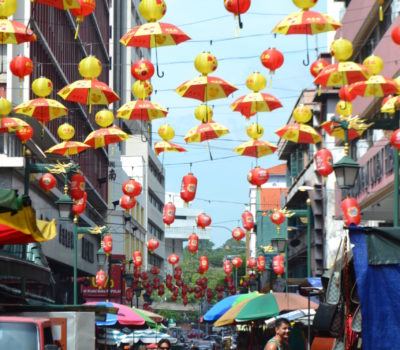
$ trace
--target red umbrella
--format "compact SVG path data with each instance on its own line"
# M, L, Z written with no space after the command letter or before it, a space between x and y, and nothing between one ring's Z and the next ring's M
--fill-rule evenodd
M54 7L63 10L65 10L73 8L80 8L80 4L79 4L78 0L31 0L34 4L38 3Z

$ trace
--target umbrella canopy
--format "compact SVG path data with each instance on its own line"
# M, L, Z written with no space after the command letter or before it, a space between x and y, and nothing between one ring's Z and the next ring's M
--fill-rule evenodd
M153 48L163 46L177 45L191 38L177 27L171 24L158 22L150 22L130 29L120 40L121 43L126 46L138 47Z
M350 61L346 61L344 62L340 62L326 66L319 74L314 81L314 84L319 85L331 87L339 87L343 86L357 82L367 80L371 75L369 70L364 66L360 64Z
M177 88L175 90L180 96L199 100L203 102L218 99L225 98L238 89L231 84L220 78L211 76L200 76L187 81L181 85Z
M110 302L101 301L97 302L88 302L83 305L92 305L110 307L117 308L119 313L115 314L106 314L106 321L96 321L96 325L101 326L109 326L114 325L118 322L121 325L142 326L145 322L144 318L137 313L129 307L121 304Z
M67 115L67 108L59 102L55 100L51 99L41 98L30 100L19 105L14 109L15 113L33 117L40 122L44 123L63 116Z
M332 121L326 121L321 124L321 128L323 128L329 135L345 141L345 130L341 127L340 127L339 123ZM358 130L351 127L348 131L348 140L350 141L357 138L361 136L365 130L365 129Z
M131 137L131 136L126 133L116 126L110 126L112 127L98 129L90 133L83 143L95 149L106 146L110 144L121 142Z
M244 96L240 97L230 106L233 111L238 111L247 118L259 112L269 112L282 107L281 103L278 99L271 95L266 93L261 93L251 93Z
M25 126L26 126L30 125L28 124L24 121L18 118L4 117L0 119L0 133L4 133L13 132Z
M201 142L209 140L218 138L224 135L229 133L229 131L226 127L211 120L207 123L203 123L189 130L184 139L188 143L197 142Z
M349 93L360 96L367 97L382 97L393 93L397 93L399 88L396 82L392 79L384 77L381 75L373 75L366 81L357 82L349 86Z
M80 4L79 4L78 0L30 0L34 3L38 3L50 6L55 7L62 10L65 10L73 8L80 8Z
M142 120L151 121L158 118L164 118L168 114L168 110L164 107L156 102L141 100L137 101L130 101L121 106L117 111L116 116L119 118L130 120Z
M157 156L161 153L164 152L187 152L187 150L183 147L174 143L167 141L159 141L154 144L154 149Z
M164 317L163 316L153 312L147 310L139 309L133 307L133 310L141 315L143 314L144 315L148 317L154 321L158 323L161 323L164 319Z
M266 141L260 140L252 140L247 142L246 142L235 148L234 151L240 155L244 156L248 156L258 158L272 154L277 150L276 146Z
M54 153L59 154L63 156L68 156L75 155L91 147L81 142L73 141L64 141L64 142L57 144L44 152L49 153Z
M381 109L381 113L385 113L394 114L397 108L398 109L400 105L400 96L394 96L390 98L388 97L387 101L384 98Z
M0 19L0 44L18 44L28 42L35 42L37 39L35 34L23 24L19 22L11 20L5 19Z
M314 11L304 10L299 12L293 13L286 17L276 25L272 32L286 35L295 34L317 34L330 31L335 31L342 26L341 23L335 20L329 16L325 14Z
M114 345L127 344L132 345L135 343L141 342L145 344L153 344L157 342L162 339L167 339L173 344L177 343L177 339L172 337L168 334L151 329L145 330L137 330L130 332L126 329L121 330L117 329L110 328L106 328L104 333L100 333L98 337L98 342L101 344Z
M322 141L322 137L313 127L303 124L293 123L289 123L275 132L279 137L295 143L314 144L318 143Z

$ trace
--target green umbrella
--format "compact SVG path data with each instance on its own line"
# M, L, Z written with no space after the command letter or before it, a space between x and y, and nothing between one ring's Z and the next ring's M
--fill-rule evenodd
M259 292L252 292L254 293L249 293L240 295L232 304L233 307L235 305L242 301L249 299L251 299L257 297L261 295Z
M150 327L158 329L158 328L162 328L162 327L158 325L158 324L139 309L132 307L132 308L135 312L136 313L145 320L145 323Z

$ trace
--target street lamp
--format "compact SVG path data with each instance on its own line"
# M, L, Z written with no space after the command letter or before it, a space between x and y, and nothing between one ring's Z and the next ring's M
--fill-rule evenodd
M337 184L340 189L349 189L354 187L359 171L360 165L351 158L349 156L345 155L342 159L333 165L333 168L335 173Z
M98 266L101 267L102 267L106 264L107 258L107 256L105 252L104 251L103 247L100 247L96 254Z
M276 251L279 253L284 253L286 249L287 241L287 239L285 238L272 238L271 240L271 244L275 251Z

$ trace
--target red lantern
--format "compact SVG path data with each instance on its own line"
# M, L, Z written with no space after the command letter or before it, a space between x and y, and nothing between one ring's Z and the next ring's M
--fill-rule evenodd
M158 275L160 271L160 270L157 266L153 266L150 270L150 272L154 275Z
M197 178L191 173L188 174L183 177L181 186L180 195L181 199L184 200L186 206L187 206L189 201L190 203L195 198L197 187Z
M188 303L188 298L189 297L185 296L183 298L183 304L185 307Z
M203 274L207 271L209 267L208 258L205 256L201 256L200 259L200 263L199 270L200 268L200 273Z
M245 237L245 232L239 227L235 228L232 232L232 237L237 241L239 241Z
M243 262L241 258L237 257L236 257L232 259L232 265L235 267L233 268L239 269L241 266Z
M310 68L310 72L315 79L325 67L329 65L329 64L326 60L322 59L318 59L311 64Z
M122 185L122 190L124 194L130 197L135 197L141 194L142 190L142 185L138 182L132 179L131 179L127 181Z
M181 279L182 274L182 270L178 265L174 270L174 278L177 280Z
M346 226L350 226L352 224L356 225L356 226L360 224L361 220L361 215L359 205L356 199L354 198L349 197L344 199L341 203L341 207L343 214L343 219L345 223Z
M129 212L129 210L135 207L136 203L136 201L134 197L130 197L126 195L125 195L120 198L120 206L127 212Z
M325 149L320 149L322 150L317 151L314 158L315 158L315 167L317 172L322 176L326 177L332 173L333 171L333 158L332 154L329 150Z
M162 297L164 295L165 291L163 284L162 286L161 284L158 290L158 296Z
M198 227L203 229L203 230L210 225L211 225L211 217L204 213L201 214L196 217L197 228Z
M242 224L248 233L249 232L254 228L254 218L251 212L247 211L246 211L242 213Z
M400 45L400 26L397 26L392 30L391 35L393 42L397 44L398 45Z
M285 265L284 258L282 255L278 255L274 257L272 261L273 266L273 270L278 276L279 278L285 271Z
M46 191L46 193L47 193L56 186L56 178L50 173L45 173L47 174L43 174L39 180L39 184L42 189Z
M103 288L105 286L107 278L106 273L101 268L96 274L96 280L95 278L96 286L98 286L99 288Z
M150 253L154 253L154 252L159 246L159 241L156 239L153 238L151 239L146 243L147 247L150 252Z
M259 187L260 187L267 182L269 178L269 174L267 170L258 166L257 166L248 173L247 178L248 182L253 185Z
M250 269L255 269L257 266L257 262L255 258L249 258L247 261L247 267Z
M225 260L223 264L224 272L226 275L230 275L232 272L232 266L230 261L229 260Z
M284 62L284 57L282 53L278 50L274 48L269 48L263 52L260 59L263 66L270 70L269 74L274 74L275 70L279 69L283 64Z
M264 255L259 255L257 259L257 269L259 273L261 273L265 270L266 264Z
M113 241L111 236L105 236L103 239L103 248L104 252L108 255L112 252L113 245Z
M179 263L179 256L176 254L175 253L171 254L168 258L168 262L173 266L174 266Z
M247 12L250 7L251 3L251 0L224 0L224 5L227 10L235 15L242 14L246 12Z
M131 73L134 78L138 80L142 80L143 81L151 79L151 78L154 74L154 66L150 61L143 58L138 61L134 62L131 67Z
M30 126L24 126L22 127L16 131L16 134L17 136L22 142L24 144L33 137L34 131L33 133L33 128Z
M22 81L24 77L29 75L33 72L34 66L32 60L27 57L19 55L12 59L9 65L12 74L16 76Z
M140 276L143 281L147 281L148 279L148 273L145 271L143 271ZM146 289L148 286L147 284Z
M390 142L391 142L392 146L399 150L399 154L400 152L400 129L396 129L392 134Z
M75 215L78 216L82 214L85 211L87 199L87 194L85 191L83 197L79 199L74 201L74 205L72 206L72 210Z
M137 269L141 267L143 263L142 255L141 251L134 251L133 254L133 259L134 267Z
M277 225L277 231L279 235L280 229L280 225L284 223L286 218L285 214L282 211L278 210L274 210L272 214L270 216L271 221L276 225Z
M346 85L342 87L341 87L339 91L339 96L341 100L349 102L353 101L356 97L356 95L352 94L349 89L349 87L350 86Z
M79 173L75 173L71 178L71 188L70 190L71 198L75 200L82 198L85 192L85 188L86 182L84 176L83 176Z
M84 17L85 17L91 14L95 9L96 5L95 0L78 0L80 7L78 8L70 9L71 14L72 14L77 17L77 26L74 39L76 40L79 30L79 24L84 21Z
M169 202L164 205L163 214L163 221L167 226L168 227L173 223L175 219L176 209L175 205L171 202Z
M198 236L194 233L192 233L189 237L188 245L188 249L189 251L192 255L198 250L199 240Z

